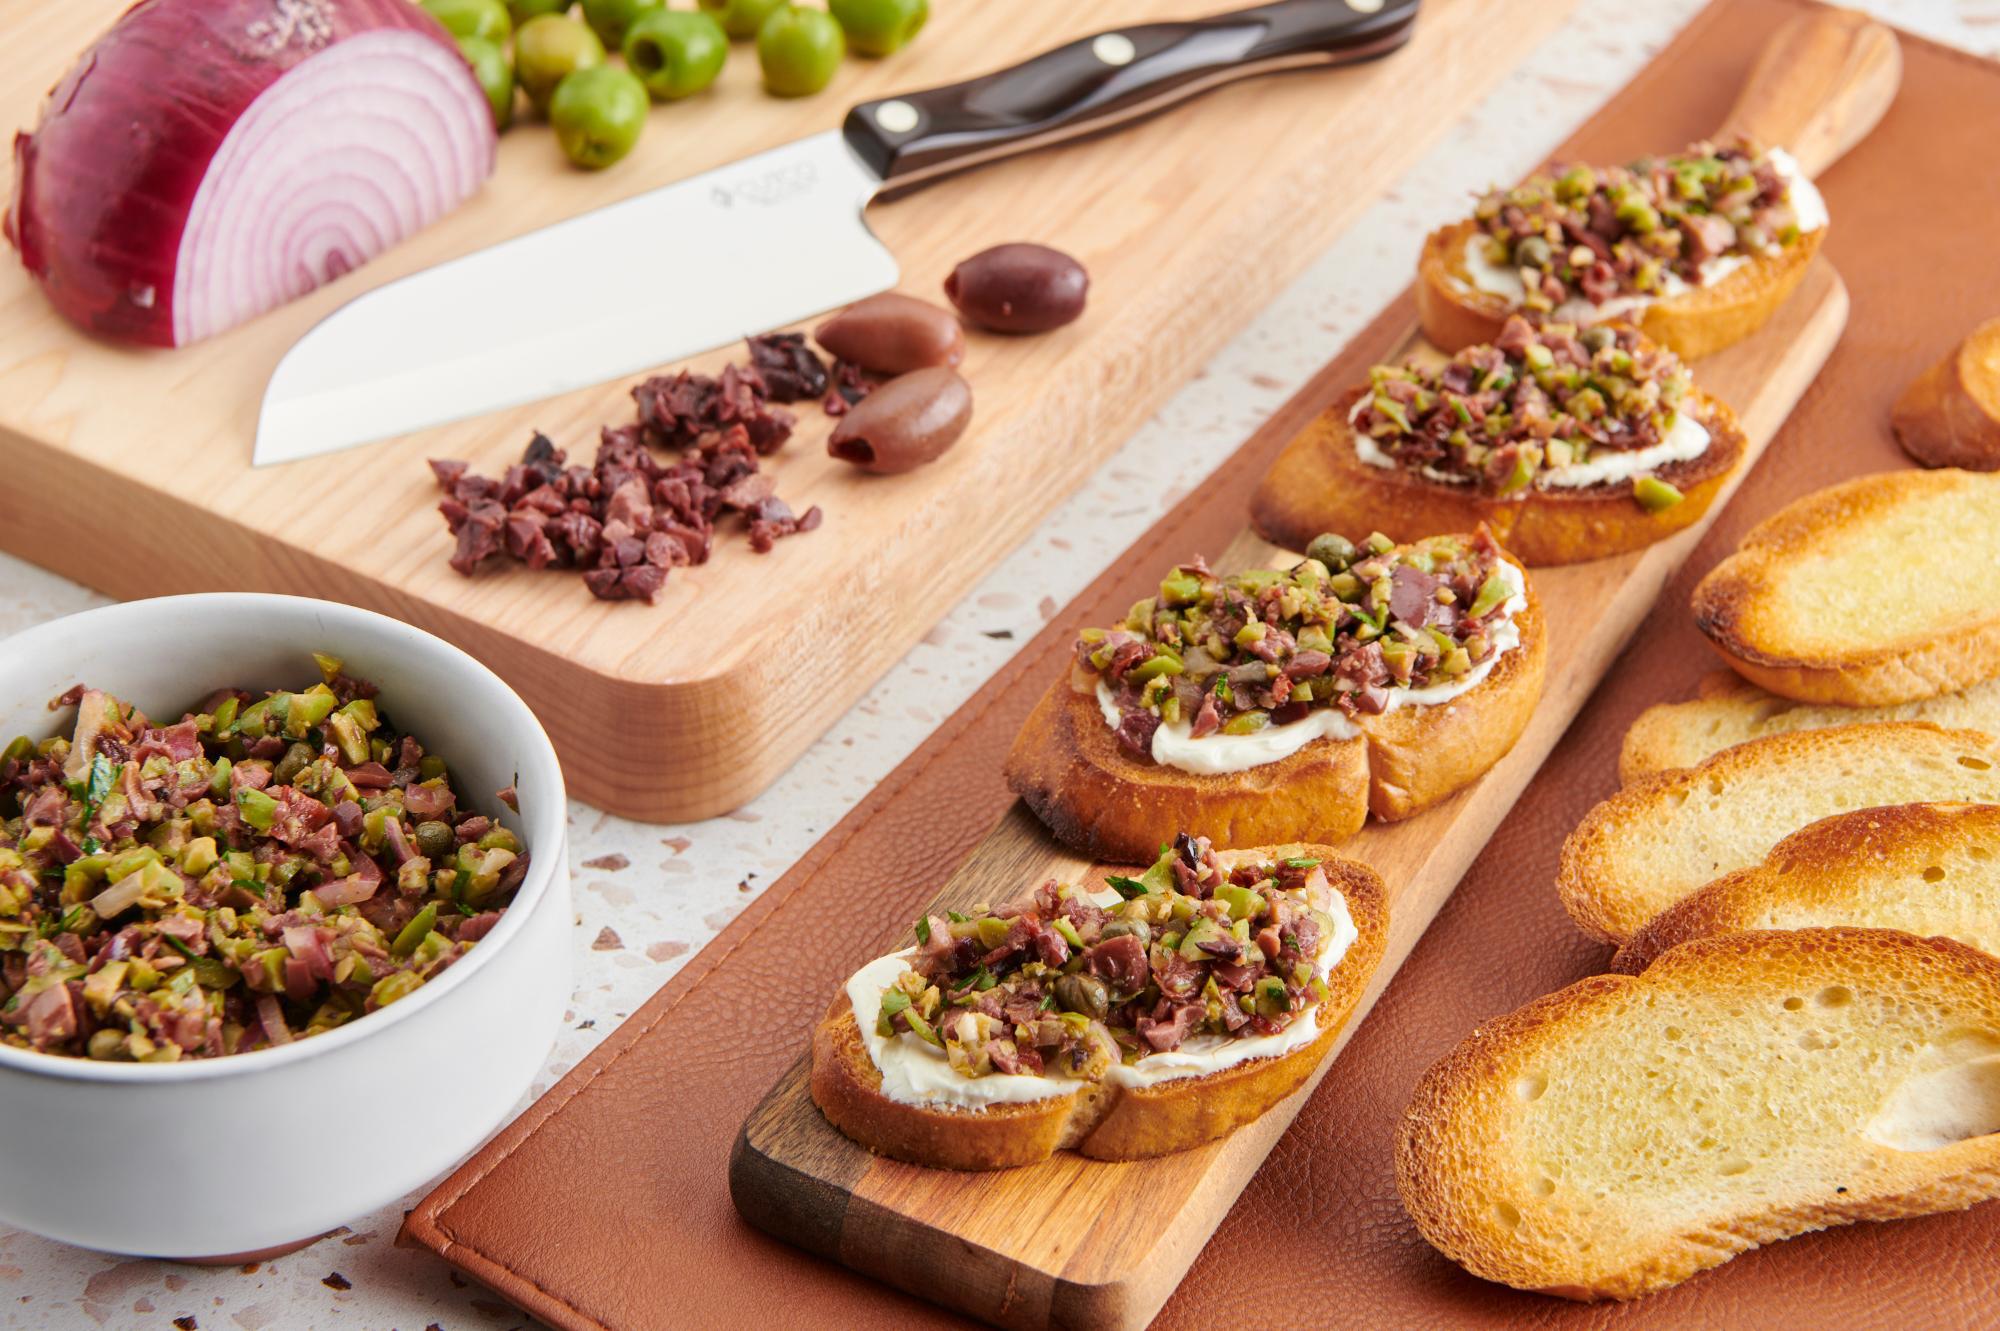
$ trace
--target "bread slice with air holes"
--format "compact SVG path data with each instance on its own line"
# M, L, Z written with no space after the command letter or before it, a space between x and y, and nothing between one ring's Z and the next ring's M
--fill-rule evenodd
M1918 803L1853 811L1819 821L1781 840L1759 864L1729 873L1696 891L1646 924L1614 958L1613 970L1636 974L1670 948L1693 939L1731 932L1843 925L1895 929L1921 936L1943 936L2000 956L2000 804Z
M1801 701L1854 706L1894 705L1964 689L2000 675L2000 596L1995 596L1990 541L2000 525L2000 475L1947 469L1927 472L1907 470L1857 478L1799 499L1750 530L1737 550L1698 583L1692 602L1697 624L1731 668L1767 690Z
M865 1043L848 994L838 995L814 1032L809 1087L816 1104L836 1129L874 1153L931 1167L975 1171L1033 1165L1062 1148L1107 1161L1140 1159L1191 1149L1251 1123L1304 1084L1332 1049L1384 954L1388 923L1387 893L1380 879L1364 865L1336 858L1324 845L1296 844L1216 853L1224 868L1245 862L1298 857L1315 859L1344 904L1356 934L1326 977L1326 993L1313 1013L1318 1032L1308 1041L1277 1056L1254 1057L1211 1072L1125 1087L1108 1080L1085 1082L1066 1095L970 1108L893 1099L884 1092L884 1076Z
M1759 862L1782 838L1828 815L1888 803L1930 801L2000 802L2000 740L1976 731L1950 731L1919 722L1890 722L1775 735L1727 749L1695 767L1645 777L1596 805L1564 843L1558 869L1557 888L1568 914L1587 935L1622 945L1655 916L1721 875Z
M1728 670L1714 670L1702 679L1695 698L1684 702L1656 704L1640 714L1624 736L1619 759L1619 780L1627 784L1661 771L1694 766L1725 748L1773 734L1883 721L1923 721L1949 729L1977 730L2000 737L2000 680L1990 680L1961 691L1894 706L1863 708L1805 704L1767 692Z
M1738 933L1692 941L1663 953L1643 974L1594 976L1483 1025L1423 1076L1400 1127L1396 1164L1401 1199L1424 1238L1484 1279L1576 1299L1630 1299L1670 1286L1754 1247L1832 1225L1963 1209L2000 1193L2000 961L1947 939L1923 939L1895 931L1842 928Z

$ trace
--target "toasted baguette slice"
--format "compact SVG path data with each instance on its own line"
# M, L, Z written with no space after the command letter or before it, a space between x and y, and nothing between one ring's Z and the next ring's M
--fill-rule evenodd
M1197 774L1134 759L1119 747L1094 695L1077 689L1066 674L1052 683L1020 730L1004 764L1007 782L1061 841L1106 862L1145 862L1178 831L1206 837L1218 847L1239 847L1306 839L1336 843L1357 833L1370 813L1384 820L1400 820L1435 805L1474 781L1509 751L1522 733L1540 697L1546 666L1547 634L1539 600L1530 583L1526 608L1517 615L1522 644L1503 655L1483 682L1446 705L1403 707L1377 716L1356 716L1357 738L1316 740L1289 757L1233 774Z
M1469 530L1484 521L1508 551L1530 567L1576 563L1642 548L1699 521L1744 460L1748 445L1732 411L1697 389L1689 410L1711 434L1710 448L1696 458L1672 463L1651 473L1682 492L1682 502L1650 513L1635 501L1630 480L1570 489L1534 489L1514 498L1486 495L1466 486L1434 481L1407 469L1369 465L1357 455L1350 415L1366 387L1354 390L1292 439L1252 496L1252 524L1261 536L1283 547L1302 550L1321 531L1363 533L1373 527L1402 542L1436 531Z
M1339 859L1325 845L1299 844L1217 854L1225 866L1246 858L1314 857L1344 900L1358 936L1327 978L1328 994L1317 1010L1318 1036L1281 1057L1250 1059L1216 1072L1132 1089L1094 1082L1067 1096L973 1109L912 1105L887 1098L845 992L838 996L814 1032L809 1092L828 1120L846 1136L878 1154L940 1169L989 1170L1033 1164L1064 1148L1107 1161L1145 1158L1191 1149L1255 1120L1306 1082L1337 1041L1382 957L1387 942L1388 904L1382 881L1364 865Z
M1907 453L1922 465L1985 471L2000 469L2000 318L1979 325L1959 346L1913 381L1893 407L1891 422L1896 438Z
M1712 353L1754 334L1794 291L1817 253L1826 229L1816 229L1774 256L1754 258L1718 281L1647 305L1634 320L1647 337L1690 361ZM1468 219L1430 233L1421 251L1416 296L1420 324L1426 340L1447 353L1496 338L1508 315L1517 312L1506 298L1476 289L1468 278L1464 261L1465 245L1477 224Z
M1988 804L1920 803L1860 810L1823 819L1780 841L1759 864L1721 876L1653 919L1614 957L1613 970L1636 974L1668 949L1695 938L1749 930L1845 925L1895 929L1921 936L1944 936L1991 954L2000 954L2000 806Z
M1642 712L1625 734L1619 761L1619 778L1626 785L1658 772L1694 766L1720 750L1767 735L1881 721L1923 721L1949 729L1977 730L2000 737L2000 680L1992 680L1958 692L1889 707L1857 708L1803 704L1769 693L1728 670L1714 670L1703 680L1696 698L1685 702L1657 704Z
M1720 875L1756 864L1784 837L1822 818L1851 809L1918 801L2000 801L2000 740L1973 731L1948 731L1921 722L1890 722L1775 735L1727 749L1693 768L1661 773L1630 785L1596 806L1563 844L1557 889L1570 916L1587 935L1623 945L1652 918Z
M1990 543L2000 524L2000 476L1941 470L1896 472L1858 478L1795 501L1751 530L1736 551L1705 576L1692 596L1696 622L1725 660L1749 680L1773 692L1802 701L1857 706L1894 705L1967 688L2000 675L2000 596L1995 595Z
M1396 1171L1404 1204L1425 1239L1477 1276L1575 1299L1632 1298L1667 1287L1755 1246L1837 1224L1958 1210L2000 1194L2000 961L1953 942L1876 929L1736 933L1672 948L1640 976L1595 976L1482 1026L1423 1076L1400 1129Z

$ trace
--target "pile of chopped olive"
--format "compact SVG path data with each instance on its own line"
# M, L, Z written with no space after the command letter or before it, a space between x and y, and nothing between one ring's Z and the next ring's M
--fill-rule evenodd
M1466 348L1441 365L1374 366L1370 391L1357 405L1350 422L1398 465L1421 470L1434 479L1472 484L1495 496L1522 495L1565 470L1604 456L1654 447L1664 441L1692 387L1688 370L1673 353L1650 343L1628 324L1604 324L1581 329L1552 321L1537 328L1517 316L1509 319L1496 343ZM1634 481L1636 498L1650 510L1668 506L1682 498L1676 489L1653 476Z
M1150 761L1152 737L1160 725L1187 722L1191 737L1246 734L1304 718L1315 708L1337 707L1348 713L1381 713L1390 704L1389 688L1448 684L1496 653L1493 631L1511 595L1498 547L1483 526L1469 538L1435 537L1402 548L1375 532L1359 547L1334 534L1315 538L1304 561L1289 569L1254 569L1219 578L1200 560L1178 567L1161 583L1158 594L1135 604L1120 628L1082 630L1076 646L1074 683L1084 690L1107 686L1121 715L1116 740L1132 757Z
M1673 289L1672 279L1698 286L1703 263L1722 256L1766 254L1794 244L1800 234L1788 183L1766 152L1743 141L1720 147L1703 142L1678 155L1641 159L1625 167L1571 166L1555 174L1536 175L1517 187L1491 191L1478 202L1474 216L1485 243L1485 257L1497 266L1519 269L1526 289L1523 309L1544 315L1575 296L1598 305L1621 295L1659 296Z
M17 737L0 760L0 1042L55 1054L153 1062L234 1054L321 1033L405 997L438 975L491 930L525 876L529 857L513 832L461 805L443 760L394 728L368 683L346 675L333 657L317 656L323 681L301 692L216 692L174 724L156 724L130 703L79 685L51 704L78 708L74 734L37 741Z
M1242 1037L1275 1035L1326 997L1316 960L1335 932L1335 921L1319 904L1330 890L1318 860L1301 858L1222 869L1207 840L1182 834L1140 878L1109 878L1121 901L1106 908L1072 885L1049 882L1021 901L990 910L927 916L918 922L912 966L884 990L876 1032L885 1037L910 1033L944 1050L952 1067L965 1075L1040 1073L1100 1081L1112 1066L1181 1047L1193 1036Z

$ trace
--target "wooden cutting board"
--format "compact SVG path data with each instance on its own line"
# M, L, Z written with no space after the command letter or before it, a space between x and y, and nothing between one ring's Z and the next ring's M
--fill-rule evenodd
M820 504L826 524L760 557L727 528L708 566L675 572L654 606L595 602L576 575L511 568L466 579L453 572L426 456L464 457L489 473L516 459L535 427L587 461L601 425L630 421L629 380L312 461L253 471L248 462L261 389L281 353L313 322L368 287L520 232L836 124L849 104L901 90L953 82L1117 23L1218 12L1228 0L938 1L922 39L891 60L848 62L826 94L782 102L755 89L755 58L739 45L716 90L655 112L637 151L614 169L590 175L566 167L546 126L526 122L503 137L498 173L469 205L394 251L307 298L206 343L165 353L103 346L59 321L11 257L0 275L0 547L117 596L242 589L322 596L384 611L448 638L488 663L525 697L552 734L574 795L620 814L654 820L700 818L738 805L766 786L961 596L1469 105L1559 22L1568 5L1537 0L1428 0L1409 47L1367 67L1252 80L1118 134L992 166L871 209L871 222L902 263L903 290L935 299L954 262L1001 240L1038 239L1074 252L1093 274L1090 308L1079 323L1039 339L972 338L963 367L976 392L974 429L943 463L901 478L864 477L824 456L825 418L801 403L801 429L774 464L779 493L797 508ZM0 0L0 126L30 126L44 91L128 0ZM703 262L666 238L634 265Z
M1301 1090L1231 1138L1201 1149L1150 1161L1108 1164L1065 1151L1040 1165L985 1175L932 1170L875 1157L831 1128L808 1097L806 1058L793 1066L746 1120L731 1156L731 1194L745 1219L778 1237L914 1293L1007 1327L1142 1327L1158 1310L1319 1081L1380 993L1655 602L1664 584L1696 544L1830 354L1847 320L1847 292L1823 258L1816 261L1792 299L1758 335L1694 366L1698 383L1738 410L1750 449L1746 464L1699 524L1641 552L1586 564L1530 571L1550 630L1544 698L1515 748L1480 781L1441 807L1399 824L1371 823L1339 851L1374 868L1390 890L1390 931L1385 957L1330 1056ZM1093 867L1059 847L1017 803L938 894L935 910L1010 899L1051 876L1075 879ZM1282 560L1283 553L1246 530L1216 562L1224 571ZM1403 355L1420 348L1412 328Z

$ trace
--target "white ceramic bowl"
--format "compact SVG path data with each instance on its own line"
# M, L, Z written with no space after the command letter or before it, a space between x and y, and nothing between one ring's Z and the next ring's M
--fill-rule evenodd
M0 743L19 733L41 738L73 723L73 710L47 711L47 702L80 681L136 703L154 717L176 718L218 685L265 691L317 682L313 650L341 656L351 674L375 682L396 725L445 757L460 791L521 836L531 856L530 872L498 926L441 977L388 1008L321 1036L241 1055L168 1064L106 1063L0 1048L0 1223L94 1249L151 1256L196 1258L265 1251L299 1243L398 1199L461 1160L512 1112L546 1058L571 991L565 784L547 735L518 695L470 655L383 615L322 601L255 594L214 594L136 601L81 613L0 641ZM510 815L493 794L513 783L522 814Z

